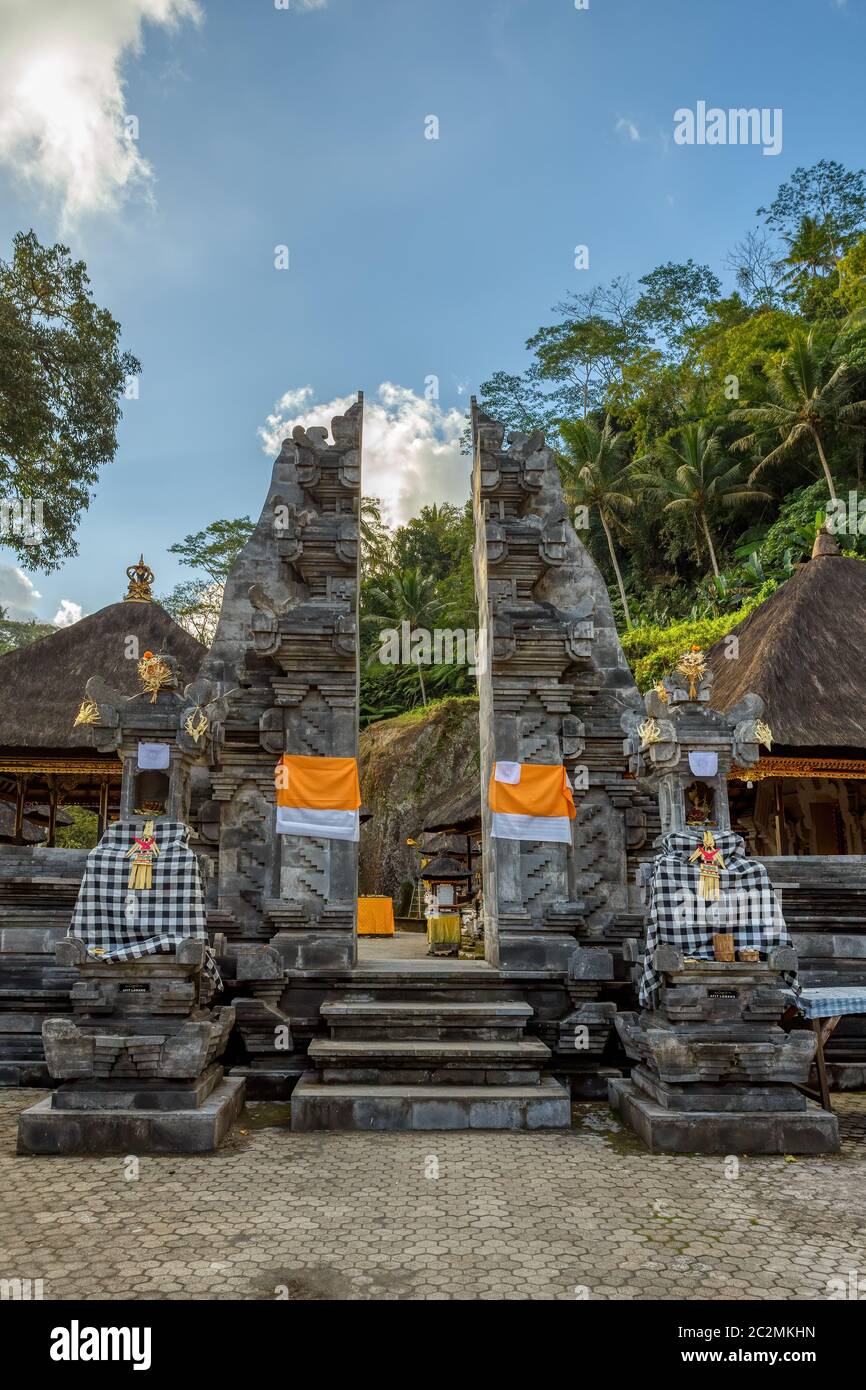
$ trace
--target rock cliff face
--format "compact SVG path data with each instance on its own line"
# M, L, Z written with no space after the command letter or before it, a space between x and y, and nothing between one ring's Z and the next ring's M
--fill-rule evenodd
M414 881L417 871L417 852L405 842L407 837L418 838L423 826L442 807L479 797L479 737L477 700L454 697L425 710L372 724L360 733L360 774L364 810L372 813L372 819L361 827L359 874L359 893L394 895L399 908L403 886Z

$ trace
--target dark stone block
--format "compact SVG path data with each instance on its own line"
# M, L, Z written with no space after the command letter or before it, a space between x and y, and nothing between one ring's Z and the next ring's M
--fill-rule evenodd
M242 1078L227 1077L222 1080L200 1108L171 1111L149 1110L73 1110L52 1108L51 1097L23 1111L19 1117L18 1154L48 1155L89 1154L200 1153L211 1152L218 1148L241 1111L244 1101L244 1083Z
M632 1070L631 1081L664 1109L688 1112L728 1112L739 1113L753 1111L805 1111L808 1105L806 1097L791 1085L743 1085L700 1083L670 1085L662 1081L645 1067L637 1066Z
M223 1078L223 1067L213 1063L199 1077L187 1082L170 1082L158 1080L105 1081L83 1080L66 1082L60 1085L53 1095L53 1108L65 1110L158 1110L165 1111L198 1109Z
M811 1103L804 1112L758 1112L720 1113L671 1111L659 1105L630 1081L623 1079L610 1081L609 1098L612 1106L653 1152L717 1154L835 1153L841 1149L837 1117Z

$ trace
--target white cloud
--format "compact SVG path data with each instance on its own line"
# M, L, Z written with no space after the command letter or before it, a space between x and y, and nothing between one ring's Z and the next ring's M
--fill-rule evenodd
M469 496L470 460L459 453L459 440L466 423L463 413L457 409L443 410L437 401L430 400L408 388L386 382L379 386L375 398L365 398L363 437L363 494L381 498L384 518L392 525L406 521L425 504L448 502L462 504ZM290 436L294 426L330 425L332 416L344 413L356 397L339 397L327 403L315 403L311 386L287 391L259 431L266 454L277 455L283 439Z
M10 565L0 564L0 606L5 612L7 619L14 621L28 621L37 618L37 605L42 596L27 575L21 570Z
M51 622L58 627L67 627L79 622L83 615L83 610L81 605L65 598L60 600L60 605Z
M631 142L641 142L643 138L636 123L629 119L620 117L617 121L615 128L617 132L625 134Z
M142 47L142 30L146 23L172 28L185 19L197 22L203 17L199 0L37 0L2 0L3 17L0 44L0 160L20 179L59 205L61 226L68 229L87 213L113 211L134 188L147 190L153 173L136 140L128 138L126 97L122 72L123 62Z

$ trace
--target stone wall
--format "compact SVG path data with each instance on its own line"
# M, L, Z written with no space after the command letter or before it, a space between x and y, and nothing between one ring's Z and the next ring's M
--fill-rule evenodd
M475 699L450 699L425 710L372 724L360 736L360 763L363 809L373 815L361 828L359 884L361 894L387 894L399 899L402 886L417 877L418 853L405 842L408 837L418 838L435 805L479 794L479 750L478 705Z

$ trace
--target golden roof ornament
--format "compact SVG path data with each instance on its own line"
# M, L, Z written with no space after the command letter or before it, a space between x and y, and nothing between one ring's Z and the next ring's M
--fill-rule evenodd
M75 718L73 727L84 725L93 725L99 723L99 712L97 704L91 698L85 698L82 702Z
M209 720L200 705L197 704L186 719L184 726L186 732L197 746L209 729Z
M176 683L174 673L168 663L160 656L146 651L136 667L144 692L151 694L151 704L155 703L160 689L172 686Z
M698 697L698 687L707 670L705 655L699 646L694 646L681 656L675 668L677 672L685 677L689 686L688 698L695 701Z
M640 737L642 746L647 746L661 742L661 730L655 718L651 717L639 725L638 724L637 729L638 736Z
M770 751L772 747L772 732L770 727L764 720L759 718L755 722L755 731L757 742L765 747Z
M123 602L153 602L152 586L155 577L153 572L144 561L142 552L139 562L127 568L126 572L129 583L127 593L124 598Z

